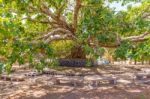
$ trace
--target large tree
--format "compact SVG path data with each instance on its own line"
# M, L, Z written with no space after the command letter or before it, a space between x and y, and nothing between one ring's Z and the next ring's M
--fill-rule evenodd
M20 53L24 51L22 46L30 43L30 44L34 45L41 44L43 48L49 51L48 49L57 43L64 42L69 42L70 48L70 52L68 49L66 53L63 53L65 57L70 58L76 58L85 59L87 55L91 55L95 56L97 54L99 55L102 47L115 48L119 47L120 49L128 42L136 45L136 42L148 42L150 35L150 4L149 0L141 0L143 1L135 0L122 0L124 1L118 0L60 0L0 0L0 5L2 9L0 9L1 16L0 33L2 33L1 38L3 39L3 43L7 43L7 47L8 46L15 43L17 47L14 51L21 51ZM139 6L133 7L129 5L127 11L122 11L116 12L115 9L109 8L110 7L105 5L108 3L112 3L113 2L119 2L125 5L131 2L133 3L138 2L142 4ZM22 42L17 44L16 44L16 40ZM43 47L44 45L50 47ZM23 48L27 50L26 46ZM39 52L42 52L41 48ZM50 50L49 54L52 52ZM29 46L31 50L31 46ZM22 48L22 50L18 48ZM47 53L43 55L47 55ZM121 50L117 51L120 52Z

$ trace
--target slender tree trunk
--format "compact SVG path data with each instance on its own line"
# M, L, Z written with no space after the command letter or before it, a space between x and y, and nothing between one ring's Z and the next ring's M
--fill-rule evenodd
M150 64L150 59L149 61L149 66Z
M142 65L144 65L144 60L142 60Z
M135 58L134 63L135 66L137 64L137 60Z
M143 55L141 60L143 61L141 62L143 66L144 64L144 58Z
M130 58L129 63L130 66L132 64L132 60Z

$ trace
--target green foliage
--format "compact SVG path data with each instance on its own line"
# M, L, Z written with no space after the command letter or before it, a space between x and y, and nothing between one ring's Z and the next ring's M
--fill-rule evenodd
M126 59L127 57L128 51L129 53L132 48L132 43L128 42L130 41L126 41L122 43L115 51L115 58Z
M136 44L134 43L133 42L132 47L127 48L123 48L125 49L123 54L123 52L121 52L121 55L119 55L124 57L122 58L128 58L136 60L140 60L138 61L143 60L149 60L150 54L150 47L148 42L144 42L146 43L142 43ZM121 49L120 51L122 51Z
M42 72L45 66L44 65L41 61L40 63L35 64L35 68L38 72Z
M4 64L2 63L0 63L0 74L2 74L4 66Z
M72 46L73 48L74 42L73 41L67 40L65 41L59 41L53 42L51 43L51 47L53 50L53 54L57 57L63 58L70 53Z
M88 67L92 66L92 64L91 60L87 60L86 63L87 68Z
M97 36L97 37L99 41L100 42L105 43L109 43L107 42L112 43L110 42L115 42L116 36L114 33L104 33L106 34L103 33Z
M145 43L140 43L137 47L137 53L136 51L137 58L143 60L144 59L145 60L149 60L150 54L150 47L147 42Z
M83 48L87 56L88 54L89 58L87 59L98 59L99 55L101 58L101 55L102 57L105 51L105 49L100 47L97 47L93 48L88 45L84 45L84 47ZM88 61L88 63L89 63L89 62Z
M56 17L62 16L60 19L66 21L68 24L67 28L73 25L72 19L73 21L73 11L67 9L72 9L72 5L68 4L69 0L53 0L0 0L0 45L1 47L0 52L0 56L6 57L6 65L5 69L7 72L11 71L11 67L13 63L17 62L21 65L28 62L35 68L40 72L46 66L55 66L59 63L55 60L58 58L67 56L71 52L71 48L75 45L81 45L84 50L86 55L96 59L104 54L105 50L98 44L111 45L116 44L116 39L118 34L122 38L130 36L139 35L146 31L149 32L150 30L150 22L149 18L143 18L143 15L149 14L150 10L149 8L150 4L149 0L143 0L140 6L128 6L127 11L121 11L117 12L113 9L111 9L105 5L105 0L81 0L83 7L79 10L77 30L75 34L76 40L64 40L53 42L50 44L46 44L39 40L38 38L50 32L55 26L53 26L49 23L41 23L46 20L46 22L51 20L50 16L43 13L40 8L43 3L49 7L49 10L53 12ZM125 58L140 59L145 58L147 61L150 56L150 41L145 41L144 43L136 44L129 41L121 42L121 45L117 48L116 48L114 53L116 58L127 59ZM123 6L124 5L131 2L139 2L139 0L124 0L121 2ZM96 46L93 47L88 44L90 38ZM120 0L108 0L109 3L116 2L120 2ZM46 58L51 60L50 64L46 63ZM29 17L36 21L30 21L25 18ZM74 0L70 2L73 3L76 1ZM54 22L54 24L57 19L57 17ZM66 25L60 22L64 26ZM91 64L88 61L87 64Z
M8 74L10 74L12 69L12 64L8 62L7 64L6 62L4 69L7 73Z
M18 62L20 66L21 65L25 63L25 62L29 62L30 64L35 66L35 67L38 71L43 70L43 69L46 65L43 60L47 58L53 58L53 50L50 45L42 43L34 44L31 43L26 41L16 40L12 43L11 47L12 49L7 61L5 70L8 72L12 71L11 70L11 67L13 63ZM41 57L37 56L37 52L38 53L42 55L42 54L46 57ZM38 63L36 63L36 61L41 61Z
M99 56L103 56L105 52L105 49L103 48L99 48L97 52L98 52Z
M86 45L85 44L84 49L87 55L88 54L94 53L94 51L90 46Z
M50 65L48 66L51 67L56 67L60 64L59 63L57 59L53 59L50 61L52 61Z

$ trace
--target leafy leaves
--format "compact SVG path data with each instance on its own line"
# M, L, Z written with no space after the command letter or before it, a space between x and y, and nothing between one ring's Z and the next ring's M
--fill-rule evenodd
M0 74L2 74L4 66L4 64L2 63L0 63Z
M126 59L127 57L128 51L129 53L132 48L132 43L128 42L130 41L126 41L122 43L115 51L115 57L118 58L122 59Z
M147 0L142 1L140 6L128 6L127 11L114 12L116 11L105 6L105 0L81 0L82 6L79 12L78 17L78 24L77 29L73 29L73 19L74 11L73 13L74 4L75 0L71 1L67 0L15 0L17 1L11 0L0 0L0 44L1 48L0 50L0 54L6 58L6 71L10 71L12 63L18 62L20 65L28 62L32 65L39 71L43 70L44 67L48 65L57 65L57 63L55 59L62 57L66 57L71 52L71 48L75 45L81 45L85 52L88 57L88 55L93 58L97 58L98 56L102 56L105 50L98 44L101 43L107 45L116 44L117 34L122 38L129 36L138 35L146 31L150 31L149 18L145 16L150 12L149 8L150 4ZM150 55L150 46L148 42L137 44L128 41L122 42L119 47L115 49L115 57L118 58L124 59L129 57L135 59L141 59L143 56L146 60ZM36 40L40 37L59 27L60 26L74 33L71 34L77 39L73 40L64 40L54 42L50 44L46 44L39 40ZM48 7L47 14L42 10L43 4ZM122 0L123 5L133 1L133 0ZM51 64L47 64L46 59L51 59ZM114 1L118 2L121 0L108 0L108 2L114 2ZM90 41L96 45L94 47L90 45ZM53 13L54 20L52 19L50 11ZM134 0L134 3L139 1L139 0ZM26 18L31 17L31 20ZM66 24L62 23L66 21Z

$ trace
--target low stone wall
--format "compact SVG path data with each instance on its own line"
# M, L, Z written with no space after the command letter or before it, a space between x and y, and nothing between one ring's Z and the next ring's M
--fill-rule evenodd
M59 65L61 66L74 67L85 67L88 61L84 59L59 59ZM91 60L91 66L97 66L97 62L95 62Z

